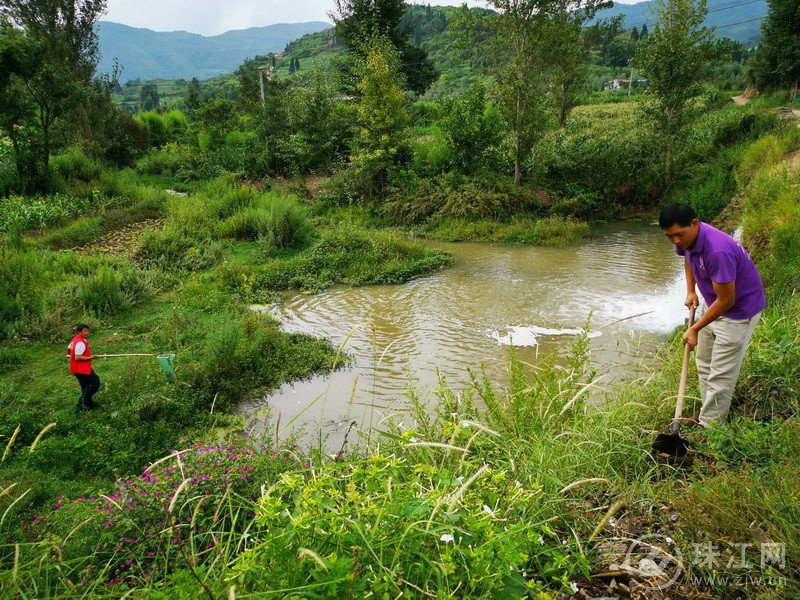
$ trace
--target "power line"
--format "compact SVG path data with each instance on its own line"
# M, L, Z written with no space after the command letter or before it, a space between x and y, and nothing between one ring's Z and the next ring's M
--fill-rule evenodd
M707 14L737 8L751 4L758 3L763 3L763 0L746 0L742 2L732 2L722 5L716 7L707 11ZM656 22L651 20L646 20L635 24L626 25L626 29L638 28L644 25L652 25ZM759 20L764 17L757 19L752 19L748 21L742 21L745 22L751 22L755 20Z

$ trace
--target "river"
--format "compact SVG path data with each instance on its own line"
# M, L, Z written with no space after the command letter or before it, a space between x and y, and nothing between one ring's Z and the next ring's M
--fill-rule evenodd
M307 441L328 438L327 448L338 448L352 420L362 428L378 425L389 414L403 414L409 383L424 397L431 398L441 376L456 390L468 382L468 367L479 373L482 365L497 384L505 382L510 344L520 359L533 363L545 352L567 353L590 314L590 350L593 364L610 379L634 372L643 355L650 354L685 317L682 266L672 247L657 227L636 223L615 223L595 226L592 240L582 245L558 248L525 246L511 247L477 243L431 244L453 253L455 266L402 285L382 285L362 287L336 287L314 295L298 294L275 307L263 307L277 316L286 330L326 337L353 359L349 367L283 386L271 394L241 404L238 412L250 418L252 430L273 427L279 416L283 433L301 424Z

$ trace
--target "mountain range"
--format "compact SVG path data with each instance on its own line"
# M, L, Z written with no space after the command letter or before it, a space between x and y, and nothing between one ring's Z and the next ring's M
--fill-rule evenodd
M159 32L101 20L97 25L101 58L98 71L107 73L112 71L115 58L121 68L120 81L189 78L206 79L234 71L246 58L281 51L291 42L309 34L318 33L331 27L330 23L320 21L289 24L278 24L241 30L235 30L214 36L204 36L183 31ZM758 40L761 20L767 13L767 0L707 0L706 25L717 27L717 34L740 42L746 45L754 45ZM625 18L625 27L641 27L644 23L652 31L653 21L650 11L650 1L632 4L617 4L598 13L597 19L605 19L622 14ZM427 31L414 34L415 42L427 47L433 40L422 39L433 32Z
M260 54L282 51L288 43L307 34L318 32L332 27L330 23L320 21L288 24L284 23L227 32L214 36L205 36L184 31L160 32L101 20L96 26L101 57L98 69L100 73L111 73L116 59L121 70L120 81L139 79L163 79L192 78L205 79L233 71L247 58Z

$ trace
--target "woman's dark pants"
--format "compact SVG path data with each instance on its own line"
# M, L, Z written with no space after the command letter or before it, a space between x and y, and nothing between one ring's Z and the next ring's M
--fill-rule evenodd
M78 410L86 410L94 408L93 396L100 388L101 384L99 376L92 370L90 374L74 374L80 384L82 393L78 405Z

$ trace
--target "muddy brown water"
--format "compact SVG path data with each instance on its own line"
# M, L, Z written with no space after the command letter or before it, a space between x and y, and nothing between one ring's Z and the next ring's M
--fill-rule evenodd
M327 438L326 448L338 449L351 421L359 425L348 440L355 443L359 433L405 413L410 385L425 399L431 400L441 376L453 390L469 384L468 368L480 373L481 366L500 387L507 379L509 349L513 344L517 358L533 363L552 350L566 356L591 312L590 331L591 361L609 380L634 373L645 355L654 351L669 332L684 320L682 266L672 247L657 227L630 222L596 226L593 239L585 244L560 248L512 247L476 243L432 244L453 253L455 266L405 284L334 288L315 295L297 294L278 306L255 308L276 314L287 331L316 335L342 346L353 362L348 367L283 386L269 394L240 404L239 413L250 418L250 431L273 429L279 414L283 436L300 425L307 443Z

